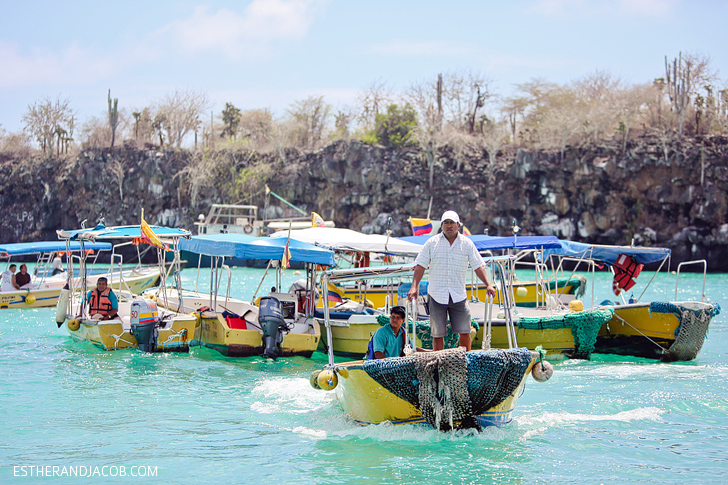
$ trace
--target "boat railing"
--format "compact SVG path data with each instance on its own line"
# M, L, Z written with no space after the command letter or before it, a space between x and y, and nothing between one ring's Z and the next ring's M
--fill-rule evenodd
M703 281L701 293L701 301L706 302L707 298L705 294L705 285L707 273L707 260L695 260L682 262L677 266L676 274L675 293L675 299L677 302L679 282L681 268L684 266L703 265Z
M557 257L558 261L557 267L553 271L554 276L557 280L559 273L565 274L564 263L568 261L576 263L574 267L571 271L567 279L567 281L574 277L583 262L587 268L587 273L591 272L591 308L595 308L595 277L596 263L594 260L583 257L555 256L551 257Z

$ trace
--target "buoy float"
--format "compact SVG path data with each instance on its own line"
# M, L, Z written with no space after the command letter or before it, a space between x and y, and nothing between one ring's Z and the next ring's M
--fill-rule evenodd
M569 308L571 311L578 312L582 311L584 309L582 300L571 300L569 303Z
M321 390L321 387L318 385L317 380L318 377L321 372L321 370L314 370L311 375L310 378L310 383L311 385L314 389Z
M338 378L336 374L333 370L328 369L321 371L317 377L317 383L320 388L327 391L332 390L337 386L338 382Z
M57 303L56 314L56 321L59 326L64 322L67 316L67 307L70 294L70 290L63 288L60 292L59 299Z
M526 297L528 293L527 288L523 287L518 287L516 290L516 295L519 297Z
M533 365L532 371L532 375L535 380L539 382L546 382L552 377L553 373L553 366L549 362L545 361L541 361Z
M73 318L68 321L68 329L72 331L77 331L80 327L80 320L75 318Z
M31 305L36 301L36 300L35 296L29 293L25 296L25 303Z

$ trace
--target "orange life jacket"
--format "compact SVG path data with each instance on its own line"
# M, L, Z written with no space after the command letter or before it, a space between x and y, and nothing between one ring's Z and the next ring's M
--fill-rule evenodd
M112 308L112 304L109 295L111 290L107 287L103 292L99 292L97 288L93 290L89 304L89 314L92 315L98 313L107 316L111 314Z

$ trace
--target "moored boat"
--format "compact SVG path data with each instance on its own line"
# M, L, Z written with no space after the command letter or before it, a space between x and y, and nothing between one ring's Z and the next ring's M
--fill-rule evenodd
M547 250L544 254L545 258L553 258L555 272L563 272L564 262L569 260L575 265L572 274L585 265L593 275L597 265L606 265L613 274L612 289L618 301L603 301L596 307L592 288L592 308L609 308L613 310L613 316L601 326L596 343L596 352L660 359L664 361L682 361L695 359L701 350L712 318L720 312L720 306L707 300L704 290L707 265L705 260L682 262L676 269L674 298L670 298L666 292L664 298L647 302L641 301L647 289L663 268L666 275L670 273L670 260L671 252L668 248L600 245L562 241L562 248ZM687 265L700 265L703 269L703 288L701 301L678 300L680 270ZM636 293L635 289L636 281L645 265L659 265L649 282ZM632 295L628 300L624 298L628 292Z
M473 350L468 352L463 348L449 349L433 352L413 353L407 344L404 357L393 357L375 360L334 363L334 349L329 346L329 363L320 371L315 371L311 377L311 385L316 389L335 390L337 400L344 412L356 422L363 425L387 422L402 424L425 422L438 429L473 428L510 423L518 399L523 391L528 373L533 372L536 380L547 381L552 372L551 365L542 360L542 354L515 347L515 340L509 340L513 345L508 349ZM329 280L355 277L364 278L372 276L355 270L330 270L323 273L321 287L327 287ZM417 335L416 305L413 301L412 312L408 303L406 325L412 325L409 335ZM412 272L414 264L396 267L375 269L378 274L388 271L395 273ZM331 342L332 329L328 308L324 306L326 333ZM508 257L489 258L489 263L500 266L500 275L505 274L503 263ZM509 335L514 332L510 306L506 306Z
M210 305L198 306L195 314L198 321L194 339L196 343L214 349L227 356L237 357L258 356L262 355L274 359L281 356L299 356L310 357L317 348L321 337L320 327L313 315L316 298L314 286L317 265L334 265L334 256L332 251L296 241L279 238L259 238L236 234L218 234L203 236L196 236L187 241L182 241L180 246L187 251L212 257L211 274L211 287L208 294L188 295L191 302L199 302L206 297ZM275 266L276 274L288 260L306 263L307 279L300 289L293 288L287 293L273 291L262 297L256 306L254 294L251 302L233 302L240 307L228 306L229 299L224 303L218 300L218 282L224 259L231 257L269 260L269 267ZM186 309L190 307L183 292L179 300Z
M62 290L57 307L56 320L59 327L65 325L71 337L77 341L90 343L103 350L115 350L134 347L145 352L188 352L196 323L195 317L164 309L160 312L155 302L126 290L114 289L118 302L118 311L116 316L107 320L98 319L99 315L90 315L86 302L87 275L83 248L86 243L115 239L135 240L140 243L144 242L157 247L159 264L157 277L164 283L166 278L163 251L170 250L179 256L178 243L180 238L190 237L190 232L183 230L155 226L149 227L142 219L142 226L122 226L106 228L102 224L94 228L71 231L58 231L58 235L69 244L77 241L81 246L80 271L82 284L76 285L73 277L69 277L66 288ZM178 256L172 264L176 268L175 277L179 278L180 264ZM72 266L68 274L74 272Z

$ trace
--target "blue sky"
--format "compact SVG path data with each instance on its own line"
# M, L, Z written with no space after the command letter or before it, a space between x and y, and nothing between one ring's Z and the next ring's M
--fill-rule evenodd
M492 1L302 0L203 1L187 0L60 1L30 0L26 2L1 0L0 13L0 128L19 132L26 107L43 97L68 99L81 120L105 114L108 88L127 112L147 106L178 88L206 92L217 115L227 101L242 109L269 108L280 115L291 102L321 94L334 108L353 104L358 93L375 82L386 83L392 90L402 92L410 85L448 71L475 72L490 78L493 91L505 95L513 93L513 85L537 77L563 84L602 69L628 83L643 83L663 75L665 54L672 59L681 51L707 54L724 85L728 76L727 24L728 2L673 0L529 0Z

